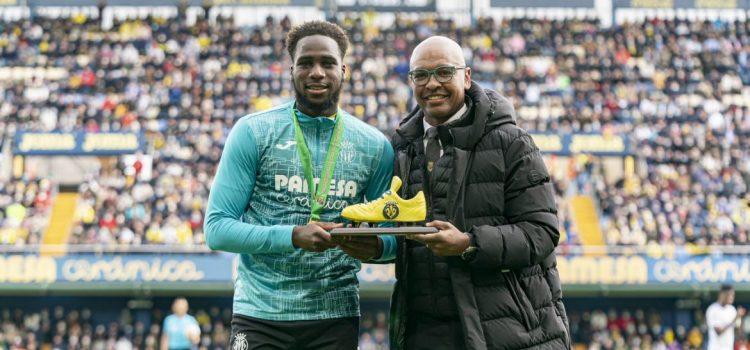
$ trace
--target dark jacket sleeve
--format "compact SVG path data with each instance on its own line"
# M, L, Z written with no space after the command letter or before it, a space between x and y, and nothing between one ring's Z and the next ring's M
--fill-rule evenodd
M475 268L486 268L517 269L537 265L553 252L559 241L558 221L553 189L549 174L539 151L532 139L526 132L521 132L519 136L515 137L504 150L505 167L504 214L507 224L496 226L474 226L469 230L478 249L476 256L470 263Z

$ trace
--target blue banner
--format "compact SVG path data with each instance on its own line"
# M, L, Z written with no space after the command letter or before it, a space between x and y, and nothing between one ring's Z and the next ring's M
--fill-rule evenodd
M560 134L530 133L541 152L560 155L567 155L584 153L605 156L623 156L631 153L631 149L628 136L622 135L586 134Z
M176 288L197 288L203 285L219 285L229 289L235 276L237 254L214 253L207 254L73 254L60 257L44 256L33 254L14 254L0 255L0 285L5 289L11 289L15 286L41 284L53 289L60 285L80 285L80 289L105 288L114 283L136 286L149 285L154 286L170 284ZM599 285L607 285L615 290L618 286L627 287L657 288L661 286L688 289L698 286L704 286L728 283L740 286L750 284L750 255L745 254L707 255L688 255L665 257L655 257L644 254L627 254L623 255L569 256L557 256L557 265L563 285L569 287ZM363 264L358 277L364 289L373 286L389 287L394 281L394 264L377 265Z
M18 132L15 137L12 153L20 155L105 155L114 155L131 154L143 149L144 139L142 134L132 133L88 133L84 132L62 133L50 133Z
M71 283L81 283L81 289L114 282L145 283L183 283L188 286L204 283L232 283L236 268L236 254L218 253L205 254L71 254L60 257L42 256L34 254L14 254L0 255L0 285L7 287L13 284L26 284L37 283L52 284L60 282ZM385 284L392 282L394 274L394 265L363 265L359 275L360 281L364 283Z
M687 255L678 257L658 258L642 255L598 256L558 257L557 265L563 284L567 285L594 284L617 285L684 285L688 289L690 284L718 284L722 283L743 284L750 282L750 257L744 254L719 256L707 255Z
M59 257L42 256L29 254L0 256L0 283L44 283L67 282L94 283L123 282L187 282L191 283L210 282L232 282L232 256L217 254L110 254L106 255L78 254Z

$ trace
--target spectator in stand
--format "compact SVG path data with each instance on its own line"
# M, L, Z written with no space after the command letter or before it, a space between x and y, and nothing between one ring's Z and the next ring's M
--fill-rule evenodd
M176 350L189 350L199 343L200 339L200 329L198 323L194 317L187 314L188 310L188 301L184 298L176 298L172 305L172 310L173 314L166 317L164 321L161 339L161 349Z
M706 323L708 327L708 350L716 350L733 349L735 344L735 329L739 324L739 322L746 313L746 311L742 306L737 309L734 307L735 291L731 285L722 285L718 295L717 301L710 305L706 312Z

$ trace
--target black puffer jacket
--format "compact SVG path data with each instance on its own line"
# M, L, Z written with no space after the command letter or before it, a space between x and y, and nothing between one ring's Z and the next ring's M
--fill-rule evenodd
M474 260L467 263L457 257L448 257L451 280L467 349L569 349L569 334L554 251L559 239L558 225L552 185L540 152L529 135L515 124L513 107L508 100L491 90L484 90L474 82L467 94L473 107L469 122L449 129L449 137L455 151L452 178L448 188L447 215L457 228L473 235L479 250ZM409 309L406 300L409 277L406 272L408 261L404 242L400 239L396 263L397 282L391 304L391 345L393 349L403 349ZM403 121L392 140L396 155L396 174L407 182L411 171L411 160L422 141L422 112L418 107Z

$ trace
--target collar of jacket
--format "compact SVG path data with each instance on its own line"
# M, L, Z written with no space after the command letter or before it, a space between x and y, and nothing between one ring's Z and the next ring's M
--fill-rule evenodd
M314 127L322 129L333 129L336 124L337 118L344 118L345 111L338 109L337 113L332 116L311 116L304 113L296 109L296 104L292 103L290 106L291 112L296 114L298 120L301 126L310 127ZM289 115L291 119L291 114L289 114Z
M469 107L469 113L447 129L452 141L453 146L465 150L471 150L485 133L498 126L509 123L516 124L514 108L508 99L491 89L484 89L475 82L472 82L470 89L466 91L466 101ZM393 136L393 144L396 149L401 149L423 136L423 111L418 105L400 124Z

